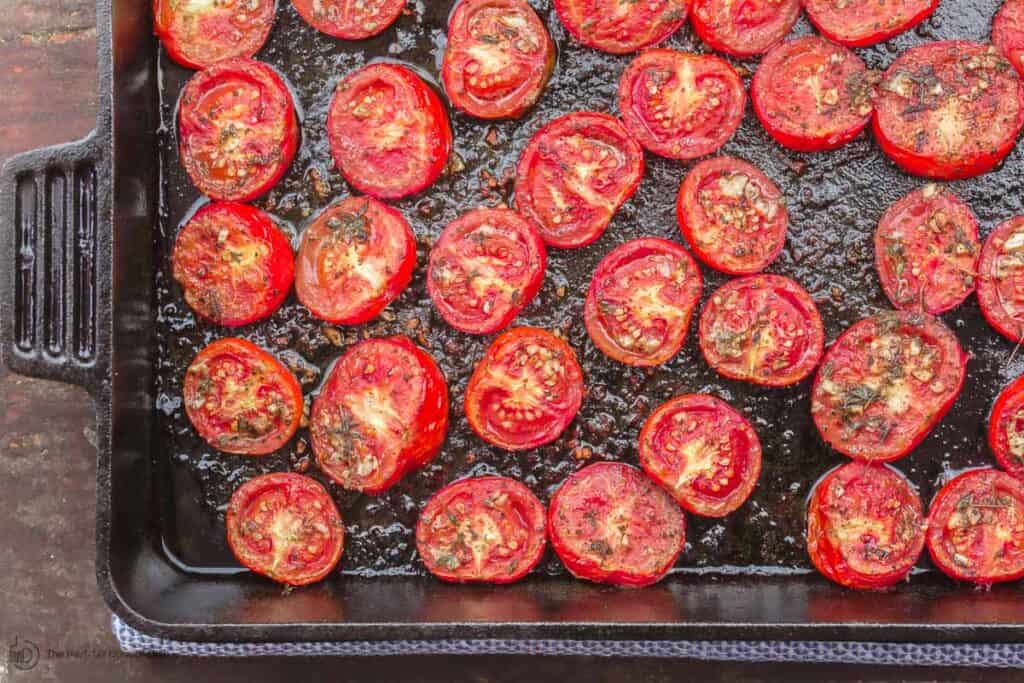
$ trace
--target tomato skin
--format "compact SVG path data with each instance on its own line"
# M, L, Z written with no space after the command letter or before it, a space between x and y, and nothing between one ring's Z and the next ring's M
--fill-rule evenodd
M834 0L803 0L803 5L811 22L821 34L833 42L849 47L866 47L889 39L911 29L933 13L940 0L897 0L885 3L875 3L868 0L855 0L846 4L840 9Z
M318 31L334 37L346 40L362 40L378 34L390 27L401 14L406 5L406 0L363 0L359 3L350 3L343 0L292 0L292 4L305 21ZM345 16L337 16L341 12L345 12ZM316 9L325 4L326 8Z
M801 9L800 0L756 0L735 5L729 0L695 0L690 14L693 28L702 41L715 50L737 58L748 58L763 54L780 41L789 33L799 16Z
M154 31L173 60L186 68L201 69L223 60L239 57L251 58L261 49L269 34L274 22L276 0L230 0L199 10L192 10L188 3L180 3L173 0L153 0Z
M1024 404L1024 376L1020 376L1002 390L994 404L989 418L988 443L999 464L1010 474L1019 479L1024 479Z
M1024 273L1018 276L1019 268L1015 266L1021 259L1018 253L1024 241L1024 216L1018 216L1001 223L989 235L982 247L978 263L977 297L984 317L993 328L1009 340L1016 343L1024 338ZM1015 315L1015 311L1022 312Z
M633 8L622 12L622 4L615 0L554 0L554 6L562 23L573 37L583 45L614 54L627 54L661 42L673 34L685 23L689 6L689 0L652 0L644 4L633 3Z
M1024 77L1024 28L1024 0L1006 0L994 17L991 36L992 42L1014 67L1020 76Z

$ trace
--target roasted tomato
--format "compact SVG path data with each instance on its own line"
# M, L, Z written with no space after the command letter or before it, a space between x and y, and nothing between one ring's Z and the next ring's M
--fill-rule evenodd
M1004 389L996 400L989 419L988 437L989 445L1000 465L1012 475L1020 479L1024 479L1024 376L1021 376Z
M941 179L958 179L972 177L989 171L1009 153L1024 122L1024 87L1011 65L994 47L963 41L931 42L909 49L897 58L884 74L875 102L874 131L882 150L898 165L910 174Z
M593 343L604 353L614 359L632 366L655 366L668 361L680 351L686 338L693 312L701 296L702 280L699 270L688 252L676 243L657 238L641 238L620 245L607 255L597 267L588 292L584 310L586 328Z
M440 450L448 425L448 393L445 379L433 359L404 336L382 339L369 339L350 347L334 366L312 409L310 428L313 449L321 469L343 488L378 494L389 488L407 473L429 462Z
M186 68L201 69L223 60L240 57L249 58L261 49L267 38L273 25L276 0L153 0L154 29L172 59Z
M946 188L928 184L902 198L886 211L879 223L875 238L876 265L884 291L895 308L922 311L935 315L956 307L974 291L980 247L977 223L969 207Z
M712 153L726 143L739 127L744 112L746 96L742 81L734 68L718 56L691 54L668 49L652 49L641 54L632 61L621 77L618 90L618 106L625 126L644 148L656 154L674 159L689 160Z
M416 262L416 247L414 235L405 218L396 210L368 197L351 197L330 205L304 230L297 260L296 291L299 300L317 317L331 322L349 325L364 323L378 316L385 307L397 298L410 282Z
M699 324L700 347L709 365L726 377L769 386L787 386L799 382L811 374L822 358L824 338L823 325L814 301L800 285L785 276L763 274L731 280L716 291L704 307Z
M849 588L875 590L888 588L906 578L923 550L927 525L919 496L903 476L886 465L852 462L833 470L817 483L810 500L807 519L807 536L808 552L815 567L827 578Z
M281 77L270 67L254 60L238 58L219 62L195 74L184 87L179 102L179 139L181 162L194 185L203 193L214 199L248 201L265 193L283 176L292 162L299 140L298 123L291 94Z
M963 384L967 358L953 333L936 319L924 314L901 312L884 312L862 320L848 328L829 349L815 379L812 396L812 417L825 440L838 451L855 459L869 461L891 461L904 456L919 444L952 406Z
M382 198L396 199L419 192L434 183L445 168L452 145L452 134L447 114L439 98L429 86L408 68L390 63L376 63L364 67L350 74L339 84L328 111L327 124L328 136L334 161L344 178L361 192Z
M883 2L876 0L802 0L811 23L829 40L850 47L862 47L879 43L910 29L928 17L938 6L940 0L887 0Z
M636 468L618 462L600 462L586 467L570 476L559 488L551 500L548 516L548 532L554 549L567 569L576 577L596 582L631 587L648 586L661 580L675 563L685 545L685 518L682 510L669 494Z
M1021 343L1024 339L1024 216L1018 216L1005 221L994 229L983 245L978 263L978 275L977 294L982 313L992 327L1011 341Z
M286 298L294 276L294 259L290 242L267 214L249 205L233 203L211 203L200 208L177 235L172 256L173 277L182 287L185 300L198 315L216 324L227 326L241 326L270 316Z
M699 162L688 174L681 186L677 201L677 217L681 231L697 255L706 265L728 274L741 275L760 272L774 261L784 246L788 222L788 213L778 187L753 165L733 157L719 157Z
M992 41L999 50L1013 65L1019 74L1024 78L1024 0L1006 0L994 18L992 29Z
M458 481L442 489L428 501L419 518L416 529L417 550L428 570L442 580L459 583L476 582L504 584L518 581L531 571L541 560L546 544L546 513L543 505L527 487L513 479L497 476L485 476Z
M197 432L213 447L224 452L249 455L264 455L279 449L292 438L299 425L303 409L302 389L294 375L278 360L252 343L240 338L225 338L209 344L194 359L186 372L183 395L187 415Z
M601 236L622 204L633 195L641 181L644 165L642 149L617 119L606 114L579 112L558 118L544 126L531 140L520 158L515 185L515 203L518 210L537 224L545 242L553 247L570 248L586 246Z
M337 38L348 40L361 40L383 32L397 20L406 5L406 0L292 0L294 7L307 23L319 31Z
M697 34L704 42L715 50L739 58L747 58L762 54L779 42L789 33L800 14L800 0L747 0L737 3L732 0L694 0L691 15L692 24Z
M769 51L758 68L751 83L751 96L756 114L767 132L781 145L798 151L809 152L836 149L857 137L870 121L873 94L878 75L869 71L863 61L850 50L816 36L807 36L784 42Z
M931 505L928 521L927 544L933 563L951 578L985 585L1024 578L1024 484L1006 473L992 469L978 469L961 474L946 484L935 497Z
M506 331L493 342L475 369L466 388L464 406L470 426L484 440L510 451L525 450L541 446L557 439L575 417L581 406L584 387L581 368L571 347L553 334L541 329L519 327Z
M534 225L514 211L503 209L475 209L452 222L442 232L431 253L427 279L428 291L435 306L447 322L458 330L472 334L490 334L506 327L537 294L543 281L546 264L546 254L541 236Z
M554 6L563 24L574 38L584 45L614 54L625 54L656 44L669 37L683 25L687 16L689 0L646 0L640 3L633 0L554 0Z

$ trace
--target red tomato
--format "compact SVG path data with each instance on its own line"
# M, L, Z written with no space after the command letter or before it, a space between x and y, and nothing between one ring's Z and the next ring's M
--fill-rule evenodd
M978 273L977 296L984 317L994 329L1013 342L1024 340L1024 216L1018 216L1005 221L994 229L984 243L978 262Z
M154 30L172 59L186 68L201 69L223 60L239 57L250 58L258 52L266 41L274 22L275 0L153 0Z
M548 516L548 532L553 548L567 569L576 577L596 582L631 587L644 587L660 581L675 563L685 546L685 518L683 512L670 495L636 468L618 462L600 462L588 466L570 476L559 488L551 500Z
M292 0L292 4L305 21L319 31L337 38L348 40L361 40L381 33L395 22L406 6L406 0Z
M440 451L448 425L448 392L445 379L433 359L403 335L384 339L375 338L360 342L349 348L333 367L322 390L313 403L310 426L313 449L321 469L342 487L374 494L388 489L407 473L429 462Z
M706 360L718 373L730 378L770 386L788 386L799 382L811 374L822 358L824 338L823 325L814 301L799 284L783 276L764 274L731 280L716 291L705 305L699 324L700 346Z
M809 152L837 149L858 136L870 120L874 88L877 78L857 55L848 49L816 36L806 36L781 43L769 51L758 68L751 83L751 96L756 114L767 132L781 145L798 151Z
M800 14L800 0L748 0L738 3L731 0L694 0L691 17L694 29L701 40L715 50L739 58L747 58L762 54L779 42L789 33Z
M776 185L754 166L737 158L724 156L705 160L694 166L681 185L677 201L677 217L680 229L698 257L708 266L728 274L741 275L760 272L774 261L784 246L788 222L788 213L779 190Z
M442 232L431 253L427 279L428 291L435 306L447 322L458 330L472 334L490 334L506 327L537 294L543 281L546 264L546 254L541 236L531 222L510 209L475 209L452 222Z
M457 481L437 493L428 501L419 518L416 529L417 550L428 570L442 580L458 583L478 582L504 584L520 580L540 563L546 544L546 513L543 505L527 487L513 479L497 476L486 476Z
M504 332L492 344L474 370L466 389L464 407L470 426L484 440L509 451L528 450L556 440L575 417L581 406L584 387L582 372L572 348L559 338L542 329L519 327Z
M334 570L343 552L344 526L335 504L323 486L311 478L290 472L267 474L255 477L237 488L231 497L226 514L227 540L238 561L251 570L285 585L300 586L320 581Z
M658 155L676 159L687 160L713 153L728 141L739 127L744 112L746 96L742 81L734 68L718 56L691 54L668 49L651 49L636 57L625 70L619 82L618 104L624 124L644 148Z
M1004 389L996 400L989 419L988 438L989 444L999 464L1012 475L1020 479L1024 479L1024 376L1021 376Z
M702 280L699 270L688 252L676 243L657 238L640 238L620 245L607 255L597 267L588 292L584 310L586 328L593 343L604 353L614 359L632 366L657 366L669 360L678 353L685 341L693 312L701 296Z
M994 18L992 29L992 42L998 49L1013 65L1020 75L1024 77L1024 0L1006 0Z
M823 36L834 42L850 47L864 47L884 41L910 29L932 14L940 0L887 0L883 3L876 0L802 0L810 20Z
M194 359L186 372L183 395L187 415L199 435L216 449L230 454L265 455L285 446L297 430L303 411L302 389L294 375L272 355L246 340L238 338L225 338L209 344Z
M810 501L807 515L807 541L810 558L817 569L830 580L849 588L875 590L888 588L905 579L921 554L924 544L927 525L918 494L901 474L884 465L858 462L852 462L833 470L816 484Z
M349 325L361 324L377 317L385 307L397 298L410 282L416 263L415 237L406 219L396 210L368 197L351 197L330 205L304 230L297 260L296 291L299 300L317 317L331 322Z
M216 324L227 326L241 326L269 317L281 304L288 294L294 275L294 258L290 242L267 214L249 205L233 203L211 203L200 208L177 235L172 256L173 276L183 289L186 302L200 316Z
M327 128L332 155L339 170L348 182L362 192L381 198L396 199L419 192L434 183L445 168L452 147L452 134L447 114L439 98L429 86L408 68L394 64L376 63L364 67L350 74L339 84L328 111Z
M909 49L897 58L884 74L875 102L874 131L882 150L898 165L910 174L947 180L972 177L989 171L1009 153L1024 122L1024 87L1009 63L993 47L964 41L932 42Z
M641 2L614 0L554 0L554 6L563 24L574 38L586 46L615 54L625 54L659 43L677 31L686 20L690 0L645 0Z
M838 451L854 459L869 461L891 461L904 456L916 447L943 417L955 401L963 384L967 358L953 333L936 319L924 314L901 312L884 312L862 320L848 328L829 349L814 382L811 409L814 420L825 441Z
M204 194L219 200L249 201L265 193L284 175L291 163L299 143L298 124L291 95L283 80L272 68L257 61L239 58L219 62L195 74L183 88L179 105L179 140L181 161L193 184Z
M641 181L644 169L643 150L617 119L606 114L578 112L555 119L533 136L519 160L515 185L515 203L518 210L536 223L545 242L553 247L572 248L585 246L597 240L604 232L616 212L635 192Z

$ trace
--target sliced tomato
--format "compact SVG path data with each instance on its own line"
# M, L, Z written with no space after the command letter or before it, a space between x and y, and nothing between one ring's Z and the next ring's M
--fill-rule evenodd
M350 197L328 206L303 232L297 261L296 292L299 299L316 317L335 323L350 325L360 324L376 318L409 285L416 262L416 247L414 235L406 219L396 210L368 197Z
M1024 340L1024 216L1018 216L1001 223L990 234L983 245L978 263L977 297L984 317L993 328L1008 339L1018 343Z
M800 0L745 0L739 3L732 0L695 0L690 14L693 27L700 39L716 51L740 58L747 58L762 54L786 37L800 15Z
M615 360L634 366L656 366L668 361L678 353L686 339L693 312L701 296L702 280L699 270L689 253L678 244L658 238L641 238L619 245L601 261L596 270L589 289L584 309L584 319L589 336L597 348Z
M452 222L442 232L431 252L427 278L427 288L434 305L449 324L461 331L472 334L490 334L506 327L537 294L542 284L546 265L546 254L541 236L531 222L510 209L475 209Z
M760 272L774 261L784 246L788 224L788 212L778 187L753 165L733 157L724 156L705 160L694 166L681 185L677 201L677 217L680 229L698 257L708 266L728 274L741 275Z
M699 324L700 347L709 365L726 377L769 386L787 386L800 382L811 373L821 360L824 340L823 324L814 301L798 283L783 276L763 274L731 280L716 291L705 305Z
M292 4L305 21L319 31L337 38L348 40L361 40L381 33L394 23L406 7L406 0L292 0Z
M955 401L963 385L967 358L953 333L938 320L925 314L902 312L884 312L862 320L848 328L829 349L815 379L812 396L812 416L825 441L838 451L854 459L869 461L891 461L904 456L916 447L943 417Z
M685 22L689 7L689 0L646 0L639 2L632 0L554 0L554 6L563 24L574 38L586 46L614 54L626 54L659 43L677 31Z
M849 47L864 47L887 40L914 27L934 12L940 0L887 0L883 3L876 0L802 0L810 20L823 36L834 42Z
M545 242L553 247L572 248L585 246L599 239L623 203L631 197L639 186L644 171L643 150L617 119L606 114L578 112L558 118L544 126L530 141L519 160L515 185L515 203L518 210L537 224Z
M988 439L990 447L1000 465L1008 472L1019 479L1024 479L1024 376L1021 376L1004 389L997 398L989 418Z
M238 338L226 338L211 343L198 353L186 372L183 395L186 412L196 431L213 447L223 452L248 455L265 455L285 446L297 430L303 411L302 390L295 376L277 359L251 342Z
M513 479L497 476L483 476L459 481L445 487L429 500L420 515L416 529L416 542L418 553L429 571L442 580L458 583L477 582L503 584L515 582L527 575L541 560L546 544L546 514L543 504L525 485Z
M923 551L927 525L919 496L903 476L886 465L852 462L833 470L817 483L811 496L807 516L807 542L809 555L816 568L827 578L849 588L875 590L888 588L905 579Z
M464 406L470 426L485 441L511 451L532 449L551 442L558 438L575 417L581 406L584 387L582 371L571 347L556 336L542 329L521 327L508 330L495 339L475 369L466 388Z
M153 0L154 30L172 59L180 65L194 69L202 69L217 62L238 57L249 58L254 56L265 43L274 22L275 0Z
M428 463L438 452L444 440L448 423L448 391L444 376L433 359L404 336L364 340L349 348L334 366L312 408L310 431L314 453L321 469L343 488L377 494L388 489L407 473Z
M381 198L396 199L419 192L434 183L445 168L452 147L452 134L447 114L439 98L427 84L408 68L394 64L376 63L364 67L348 75L338 86L328 112L327 123L328 137L335 164L348 182L363 193Z
M618 105L625 126L645 149L659 155L676 159L687 160L713 153L725 144L739 127L745 109L746 95L740 76L729 63L715 55L698 55L667 49L651 49L636 57L625 70L619 82Z
M909 49L897 58L884 74L875 102L874 131L882 150L899 166L911 174L940 179L958 179L972 177L989 171L1009 153L1024 122L1024 87L1011 65L994 47L965 41L931 42Z
M1020 75L1024 77L1024 0L1006 0L994 18L992 28L992 42L997 48L1011 63Z

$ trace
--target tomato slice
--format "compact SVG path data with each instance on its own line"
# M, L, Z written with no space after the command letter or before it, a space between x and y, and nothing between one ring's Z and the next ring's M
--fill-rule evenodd
M475 369L466 388L464 406L470 426L485 441L511 451L532 449L551 442L558 438L573 420L581 407L584 387L582 372L572 348L558 337L542 329L521 327L508 330L495 339Z
M297 431L303 410L302 390L295 376L276 358L252 343L240 338L225 338L209 344L197 354L186 372L183 395L187 415L199 435L217 450L233 454L262 455L275 451L285 445Z
M713 153L725 144L740 126L745 106L746 96L742 81L733 67L717 56L691 54L668 49L651 49L636 57L625 70L619 82L618 103L624 124L644 148L663 157L687 160Z
M810 20L823 36L834 42L849 47L864 47L887 40L914 27L934 12L940 0L888 0L881 2L874 0L802 0Z
M249 201L265 193L285 174L293 159L299 142L298 123L291 95L283 80L271 67L250 59L237 58L219 62L195 74L185 85L179 103L179 140L181 161L193 184L204 194L219 200Z
M435 306L447 322L458 330L472 334L490 334L506 327L538 293L543 281L546 264L546 254L540 234L532 223L511 209L475 209L452 222L442 232L431 253L427 279L428 291Z
M303 232L297 261L296 292L299 299L316 317L335 323L350 325L360 324L376 318L409 285L416 262L416 247L414 235L406 219L396 210L368 197L350 197L333 204L319 214Z
M381 33L393 24L405 8L407 0L292 0L292 4L305 21L319 31L334 37L349 40L361 40Z
M217 62L238 57L249 58L255 55L265 43L274 22L276 0L153 0L154 31L174 61L187 68L202 69Z
M810 374L822 359L824 336L823 325L815 303L799 284L783 276L765 274L745 277L729 281L714 293L705 306L699 322L700 347L706 360L716 371L727 377L768 386L787 386L800 382Z
M699 270L689 253L678 244L658 238L642 238L627 242L615 248L598 265L590 286L584 308L584 319L590 339L603 353L616 360L632 366L656 366L668 361L677 354L684 344L692 316L702 292L702 280Z
M1008 472L1019 479L1024 479L1024 376L1021 376L1004 389L997 398L989 419L988 439L990 447L1000 465Z
M364 67L348 75L338 86L328 112L327 123L328 137L335 164L348 182L363 193L381 198L396 199L419 192L434 183L445 168L452 147L452 134L447 114L439 98L427 84L408 68L394 64L376 63Z
M697 255L706 265L728 274L741 275L760 272L774 261L784 246L788 224L788 213L778 187L753 165L733 157L724 156L705 160L694 166L681 185L677 201L677 217L681 231Z
M591 244L603 234L616 212L634 193L640 184L644 169L643 150L617 119L606 114L577 112L556 119L544 126L530 141L519 160L515 185L515 203L518 210L536 223L544 240L548 245L561 248L575 248Z
M1001 223L992 231L982 247L978 263L977 297L984 317L995 330L1013 342L1024 340L1024 216L1018 216Z
M173 276L183 289L185 300L198 315L216 324L227 326L241 326L269 317L282 303L289 292L294 275L294 259L290 242L267 214L249 205L233 203L211 203L200 208L177 235L172 255Z
M810 500L807 519L807 541L810 558L817 569L827 578L849 588L868 590L883 590L906 578L923 550L927 525L919 496L903 476L886 465L852 462L833 470L817 483Z
M1006 0L994 18L992 28L992 42L997 48L1011 63L1020 75L1024 78L1024 0Z
M631 0L554 0L554 6L563 24L572 36L585 46L615 54L626 54L661 42L677 31L685 23L689 6L689 0L646 0L642 3Z
M484 476L459 481L446 486L428 501L419 518L416 529L417 550L428 570L439 579L457 583L477 582L503 584L515 582L527 575L541 560L546 544L546 514L543 504L525 485L513 479L497 476Z
M885 293L895 308L938 314L958 306L974 291L977 277L977 264L980 248L977 223L969 207L946 188L929 184L899 199L881 218L875 237L876 266Z
M295 473L270 473L253 478L236 489L232 495L226 511L227 538L229 545L239 562L251 570L283 584L295 586L307 585L322 580L334 570L342 555L344 542L344 524L334 502L323 486L311 478Z
M955 401L963 385L967 358L953 333L936 319L924 314L904 312L884 312L862 320L846 330L829 349L815 379L812 396L812 416L825 441L838 451L854 459L869 461L891 461L904 456L917 446L942 418Z
M972 177L989 171L1009 153L1024 122L1024 87L1011 65L991 46L963 41L931 42L909 49L897 58L884 74L875 102L874 131L882 150L898 165L911 174L940 179L958 179Z
M801 7L800 0L745 0L738 2L731 0L695 0L690 14L693 27L700 39L716 51L740 58L747 58L762 54L786 37L799 17Z

